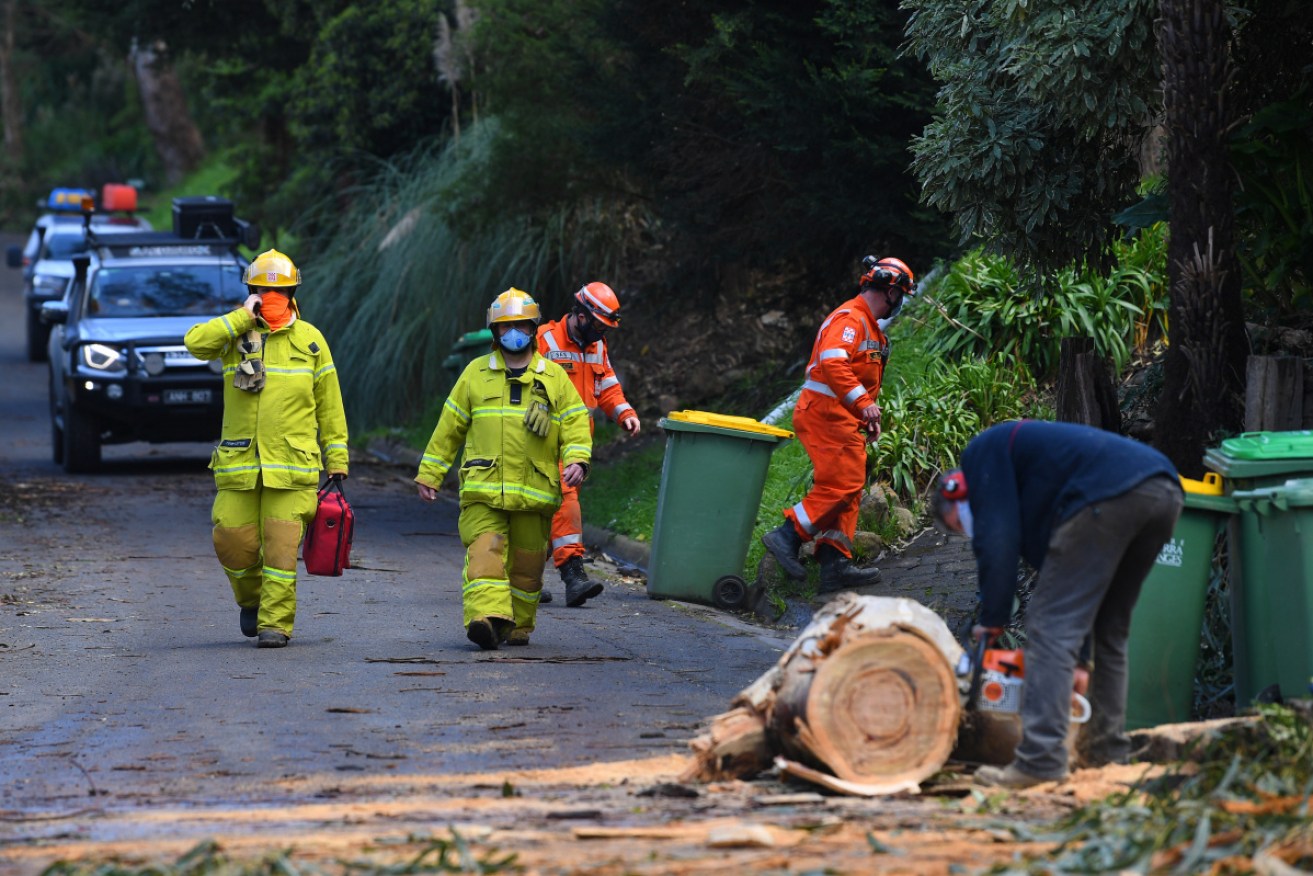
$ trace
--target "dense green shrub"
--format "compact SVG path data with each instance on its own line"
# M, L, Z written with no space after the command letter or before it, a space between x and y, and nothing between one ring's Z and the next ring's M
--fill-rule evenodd
M1062 338L1078 336L1093 337L1097 351L1111 359L1118 371L1126 365L1135 346L1165 327L1167 306L1165 226L1161 225L1143 231L1133 242L1120 244L1115 248L1116 266L1105 276L1089 270L1066 269L1053 275L1048 286L1036 293L1010 260L976 249L955 263L927 296L939 309L944 318L932 327L927 349L947 358L1009 356L1026 366L1039 380L1055 375Z

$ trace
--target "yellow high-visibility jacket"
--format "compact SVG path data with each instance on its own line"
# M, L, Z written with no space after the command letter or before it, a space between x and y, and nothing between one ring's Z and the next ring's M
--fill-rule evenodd
M260 479L266 487L285 489L317 488L323 468L332 473L348 473L348 431L336 369L324 337L318 329L298 317L278 330L270 333L268 324L240 308L190 328L183 340L188 350L199 360L222 360L225 378L222 435L210 462L218 489L254 489ZM264 389L255 393L238 390L231 382L242 355L236 343L245 332L258 327L264 334L262 354L266 375Z
M469 363L445 402L439 421L422 457L416 482L437 489L464 445L464 455L460 470L460 506L478 503L509 511L554 511L561 503L560 468L578 462L587 465L591 458L591 435L588 412L566 372L535 351L523 375L510 377L501 352L496 350ZM530 400L540 400L548 406L551 422L546 437L539 437L526 427L523 420Z

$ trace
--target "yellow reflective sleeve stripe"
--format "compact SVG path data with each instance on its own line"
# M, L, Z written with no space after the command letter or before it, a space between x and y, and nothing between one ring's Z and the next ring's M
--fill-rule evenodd
M314 372L316 379L317 379L328 373L336 370L335 364L329 363Z
M463 421L468 422L471 418L469 413L452 400L449 396L444 404L444 408L449 410Z
M581 414L587 415L588 411L587 407L581 404L567 409L562 412L558 421L573 416Z
M265 369L267 373L278 375L300 375L313 376L314 372L308 368L287 368L275 367L266 365Z
M331 443L326 445L326 450L339 449L348 449L348 445L344 443Z
M237 334L227 315L224 315L220 317L230 339L236 338Z
M422 462L433 464L438 467L441 473L445 474L451 467L452 463L435 455L426 453L421 456Z
M563 455L567 455L573 453L581 453L590 456L591 452L591 448L586 445L567 445L563 450Z

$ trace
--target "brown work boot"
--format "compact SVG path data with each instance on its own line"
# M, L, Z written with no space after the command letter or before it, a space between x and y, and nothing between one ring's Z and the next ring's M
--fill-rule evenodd
M531 630L524 628L516 628L510 632L505 643L512 646L523 646L529 644Z
M1021 770L1013 763L1005 767L989 766L981 766L972 777L973 784L989 787L996 787L1019 790L1050 782L1058 782L1065 779L1066 775L1050 778L1035 776Z

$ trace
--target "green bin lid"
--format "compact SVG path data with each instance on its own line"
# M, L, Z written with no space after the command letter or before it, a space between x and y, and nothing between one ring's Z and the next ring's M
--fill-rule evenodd
M1313 473L1313 431L1289 431L1285 432L1251 432L1226 440L1221 445L1205 450L1204 465L1230 478L1268 477L1308 472Z
M1248 432L1221 442L1221 449L1224 454L1236 459L1256 461L1266 461L1296 459L1313 459L1313 430L1266 432Z

